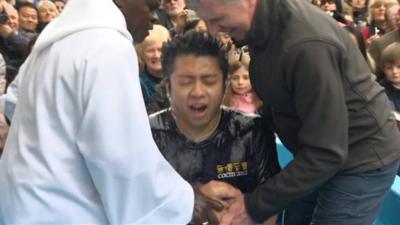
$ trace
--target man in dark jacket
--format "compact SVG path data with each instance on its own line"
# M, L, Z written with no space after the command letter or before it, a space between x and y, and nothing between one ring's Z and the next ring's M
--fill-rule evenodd
M371 79L371 73L364 59L347 34L334 20L315 7L301 0L193 0L188 3L206 23L211 34L215 34L220 31L228 33L239 43L249 45L251 57L250 76L253 87L264 103L263 109L265 118L270 120L283 143L294 155L294 160L278 174L252 192L237 196L220 224L248 224L253 221L262 222L272 215L288 207L291 214L287 215L296 225L309 224L319 225L323 224L370 225L376 216L380 206L395 177L399 165L400 149L400 135L388 105L388 100L382 87ZM310 200L312 193L316 193L318 204L311 204L300 209L309 209L310 213L299 211L295 206Z

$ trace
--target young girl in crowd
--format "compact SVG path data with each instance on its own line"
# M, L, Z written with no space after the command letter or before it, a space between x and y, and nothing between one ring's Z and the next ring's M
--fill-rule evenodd
M248 62L241 60L243 61L236 61L230 65L229 70L229 82L223 104L228 107L233 108L246 113L256 113L262 104L261 100L258 98L252 88L249 77Z

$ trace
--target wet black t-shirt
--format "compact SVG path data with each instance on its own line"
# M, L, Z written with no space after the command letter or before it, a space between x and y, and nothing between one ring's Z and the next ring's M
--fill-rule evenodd
M170 110L168 109L152 115L150 119L151 126L154 139L158 147L164 156L185 180L189 182L199 181L204 182L211 180L219 180L227 182L245 192L253 190L256 186L275 174L280 170L277 157L275 138L272 132L264 125L259 117L245 115L239 112L223 108L219 125L213 134L207 139L199 143L188 140L178 129Z

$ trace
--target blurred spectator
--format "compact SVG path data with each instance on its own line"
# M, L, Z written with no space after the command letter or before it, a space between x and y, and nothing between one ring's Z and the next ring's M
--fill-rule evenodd
M233 64L231 63L244 60L249 62L250 58L247 46L239 47L241 48L236 48L236 47L232 39L227 33L223 32L218 32L215 36L219 43L224 47L227 52L228 60L229 64Z
M20 29L26 32L36 33L38 24L38 11L36 7L31 3L27 2L24 2L19 4L18 8L19 18L19 25Z
M164 27L160 25L154 25L152 30L150 30L149 35L145 38L143 42L135 46L138 55L140 67L140 82L142 90L143 97L147 108L151 101L156 100L150 98L158 92L163 97L160 100L168 102L162 89L160 85L163 78L161 61L162 55L162 47L164 43L170 40L170 36L168 30ZM149 109L147 113L151 113Z
M38 32L40 33L45 27L50 22L59 15L59 13L56 6L52 1L48 0L40 0L38 4L39 18Z
M166 14L166 18L160 18L160 23L168 29L171 29L175 27L177 23L177 18L179 14L183 12L186 6L184 0L161 0L161 5L164 10Z
M366 43L367 49L373 40L375 40L380 37L386 33L386 18L385 20L386 9L392 5L394 5L398 3L394 0L373 0L369 2L368 11L368 17L367 19L368 23L367 27L361 28L361 32Z
M6 2L2 2L0 12L4 10L5 14L7 18L4 23L0 24L0 52L3 56L6 62L6 87L14 79L20 67L24 60L29 48L29 44L32 39L35 35L34 33L26 32L19 29L19 19L17 10L12 6Z
M17 31L19 27L19 24L18 19L19 19L17 10L11 5L9 3L3 2L1 3L2 9L2 18L0 22L1 26L0 31L0 33L3 38L7 38L8 36L12 34L12 32Z
M400 23L399 20L400 20L399 15L399 11L400 7L399 4L396 4L392 5L386 9L385 20L386 18L387 32L388 32L392 31L398 28Z
M343 24L347 24L350 23L345 18L343 14L343 9L341 0L321 0L321 4L320 7L323 11L327 13L337 21Z
M65 1L63 0L53 0L54 4L55 4L58 11L60 13L62 12L65 6Z
M186 9L185 0L161 0L161 6L162 8L156 11L158 19L160 24L167 28L170 32L172 36L177 35L175 34L180 33L187 22L198 18L193 10Z
M396 42L400 42L400 29L398 28L384 35L380 38L372 42L369 48L369 53L374 61L376 65L376 67L375 72L378 77L378 79L382 79L383 77L383 72L381 67L380 66L381 59L381 55L383 51L386 47L392 43ZM398 22L397 26L400 27L400 19L396 21ZM400 10L398 11L398 15L399 17Z
M345 2L343 4L343 9L342 13L346 21L348 26L355 26L358 24L355 24L354 17L354 13L353 9L350 5Z
M400 42L390 44L390 45L385 48L382 54L381 65L382 70L383 68L384 78L382 84L385 88L386 94L388 95L391 105L391 106L394 111L400 112Z
M368 9L366 6L366 0L350 0L346 3L352 8L352 11L354 23L357 27L361 28L366 26L367 22L366 23L367 19Z
M229 72L229 82L223 102L223 105L247 113L257 113L262 104L261 100L257 96L252 88L249 77L248 62L237 61L229 66L228 74Z

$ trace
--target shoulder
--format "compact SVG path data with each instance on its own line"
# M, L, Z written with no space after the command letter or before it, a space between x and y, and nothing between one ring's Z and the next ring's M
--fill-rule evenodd
M126 59L123 57L131 56L135 56L134 46L128 38L121 33L115 30L107 28L93 28L74 33L70 35L63 40L58 43L61 45L67 45L72 43L75 47L75 52L85 52L87 56L97 59L102 58L108 58L109 61L113 60L117 61ZM117 54L122 54L118 58ZM110 57L111 54L114 57Z
M245 113L229 108L223 106L222 109L222 115L221 122L227 125L228 129L233 131L240 132L247 132L253 130L253 129L262 125L262 120L260 116L256 114Z
M250 146L255 147L256 150L260 146L275 146L275 135L265 121L259 115L253 114L248 114L244 113L231 109L223 108L223 114L222 121L223 125L221 127L224 131L226 135L229 135L242 142L246 142L251 143Z
M153 131L163 131L170 130L174 122L173 117L172 117L170 108L169 108L156 112L149 115L149 119L151 128Z

